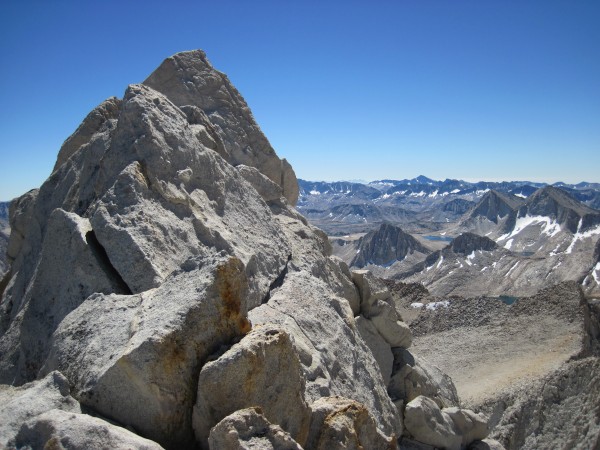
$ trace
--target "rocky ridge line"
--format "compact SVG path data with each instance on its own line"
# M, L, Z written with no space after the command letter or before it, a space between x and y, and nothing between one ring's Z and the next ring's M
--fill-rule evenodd
M43 185L12 202L8 254L11 267L0 294L0 368L1 424L0 442L10 448L31 445L88 448L105 445L139 448L213 448L228 440L233 447L252 437L251 424L264 426L265 445L327 449L343 447L394 448L409 440L434 445L439 433L410 416L439 420L456 449L488 433L486 418L459 409L451 380L408 351L413 335L397 313L388 291L368 272L352 272L332 254L327 237L292 208L298 193L292 168L277 157L253 119L247 105L225 76L212 68L200 50L169 57L143 84L129 85L122 99L109 99L93 111L61 148L54 172ZM102 443L100 435L110 435L110 444Z

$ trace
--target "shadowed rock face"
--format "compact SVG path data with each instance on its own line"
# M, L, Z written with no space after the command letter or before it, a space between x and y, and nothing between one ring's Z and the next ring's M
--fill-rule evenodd
M559 224L572 233L579 231L584 231L596 225L600 224L600 212L584 205L573 198L563 190L550 186L548 186L535 192L519 210L519 216L523 217L527 215L534 216L546 216L556 220Z
M362 238L358 246L358 251L350 266L363 267L369 264L386 265L405 258L407 254L417 251L426 254L430 252L414 238L410 235L404 232L401 228L388 223L384 223L375 231L370 232Z
M467 211L474 206L474 202L459 198L445 203L442 209L445 211L453 212L459 214L463 214Z
M477 235L473 233L463 233L452 241L446 249L458 254L467 255L477 250L488 251L495 250L498 246L496 242L486 237Z
M515 212L518 207L523 204L523 200L513 195L501 193L493 190L485 194L477 204L473 208L469 214L469 218L484 217L497 224L498 219Z

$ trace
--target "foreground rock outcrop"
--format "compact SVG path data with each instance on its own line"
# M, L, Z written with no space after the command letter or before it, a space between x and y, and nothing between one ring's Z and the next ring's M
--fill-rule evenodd
M346 264L333 256L325 233L313 227L293 208L299 192L294 172L286 161L279 159L254 120L247 105L225 76L213 68L200 50L169 57L143 84L129 86L122 99L110 98L96 108L61 148L53 173L41 187L15 200L11 206L8 274L0 286L0 383L9 408L0 409L1 445L30 446L165 448L246 448L252 440L264 448L394 448L408 438L419 440L420 434L404 427L403 410L415 395L432 395L434 404L445 408L454 402L451 381L402 353L412 344L412 333L399 315L386 287L365 271L351 273ZM481 435L456 426L454 431L462 446ZM36 401L39 384L57 386L47 401Z

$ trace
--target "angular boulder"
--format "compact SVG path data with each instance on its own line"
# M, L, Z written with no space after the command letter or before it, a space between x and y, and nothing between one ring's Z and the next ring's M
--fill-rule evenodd
M50 353L41 373L59 369L74 383L74 396L84 405L125 426L131 426L144 436L158 442L165 447L191 446L194 440L192 430L192 409L196 395L195 387L202 363L219 348L249 331L250 325L246 318L246 303L247 281L243 264L235 258L220 257L195 262L189 261L185 269L175 274L158 288L141 294L127 296L98 294L91 296L63 320L53 336Z
M423 396L419 396L407 404L404 413L404 423L407 431L418 441L433 446L450 450L460 450L476 440L484 439L490 432L485 418L468 410L464 410L457 408L447 408L441 409L433 400Z
M312 420L306 448L319 450L367 449L392 450L398 448L395 436L389 437L384 435L377 427L375 422L367 409L361 404L355 401L340 397L325 397L318 400L311 405L312 413Z
M81 412L80 404L70 395L69 381L60 372L54 371L42 379L18 387L4 386L0 389L0 447L4 448L8 443L19 431L22 424L26 421L50 410L59 409L69 412Z
M101 419L81 414L54 409L39 415L24 423L9 446L15 448L87 450L91 449L121 449L144 450L160 450L164 448L152 441L145 439L126 429L109 423Z
M267 420L280 426L300 444L305 442L310 421L310 411L303 396L305 383L302 373L300 363L288 334L280 328L272 326L257 326L239 342L217 359L206 364L200 371L196 401L193 411L193 426L197 440L203 448L207 448L210 429L228 415L238 410L254 406L260 407Z
M393 347L409 348L412 343L412 334L407 324L400 320L397 313L390 293L385 285L374 277L371 272L364 270L352 271L352 278L360 294L360 314L372 321L380 335Z
M209 437L209 449L244 450L303 450L292 437L279 426L270 423L263 414L261 408L256 407L239 410L226 417L211 429Z
M388 385L388 392L393 399L398 399L403 400L405 404L422 395L434 400L440 408L459 406L459 399L457 391L452 379L438 368L430 364L425 360L416 356L406 349L396 348L392 350L394 359L393 364L393 372L390 383Z

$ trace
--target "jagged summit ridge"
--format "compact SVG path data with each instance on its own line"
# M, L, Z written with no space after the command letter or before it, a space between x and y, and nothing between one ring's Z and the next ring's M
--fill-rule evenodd
M179 107L187 106L197 108L204 112L220 137L228 153L228 162L235 166L242 164L256 168L274 182L282 187L284 195L293 206L298 198L298 184L293 169L285 159L279 159L267 139L261 131L244 99L231 83L226 75L214 69L202 50L194 50L176 54L165 60L143 83L163 94Z
M422 416L419 398L430 394L439 410L457 406L455 396L437 398L439 374L420 363L407 351L413 339L409 328L400 318L388 291L367 271L351 272L346 264L332 256L329 240L293 208L297 188L293 171L278 158L256 125L246 104L226 78L209 65L202 51L180 53L166 60L143 84L129 85L122 99L109 99L93 111L60 150L55 170L42 186L13 201L10 214L9 271L0 284L0 382L12 385L0 388L0 424L8 414L17 414L0 434L0 446L34 446L31 430L44 426L50 431L43 446L74 431L69 422L91 435L101 429L118 443L135 438L126 428L169 449L210 448L210 443L230 439L245 419L262 424L285 441L307 447L332 448L341 432L352 448L388 448L402 438L405 428L399 408L412 401L415 415ZM469 427L452 428L453 441L465 443L486 436L486 419L475 414ZM416 425L407 433L420 442L432 442L431 432ZM88 420L87 412L109 420ZM30 406L32 395L42 399Z

